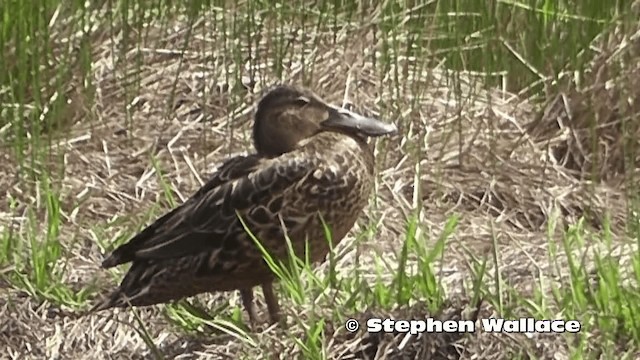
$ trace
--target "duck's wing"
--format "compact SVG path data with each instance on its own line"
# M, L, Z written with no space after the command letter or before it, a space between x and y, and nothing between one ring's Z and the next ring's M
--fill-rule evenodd
M127 242L112 252L102 263L102 268L109 268L135 260L135 252L140 249L145 247L149 242L154 242L161 233L174 228L184 220L180 218L185 215L187 208L200 199L207 193L224 184L247 174L255 170L260 161L260 157L255 154L245 156L236 156L227 160L210 176L209 180L188 199L182 204L173 209L159 218L136 235Z
M226 234L237 219L237 211L241 211L257 205L266 205L270 199L279 197L289 188L294 186L312 170L312 161L303 157L284 157L273 159L263 159L255 155L233 158L225 163L202 188L183 204L163 216L146 228L127 243L117 248L101 265L106 268L137 260L156 260L180 257L221 247Z

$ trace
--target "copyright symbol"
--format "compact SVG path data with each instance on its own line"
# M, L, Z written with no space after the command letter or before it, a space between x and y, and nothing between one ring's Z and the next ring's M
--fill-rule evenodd
M357 320L353 319L348 319L345 324L345 327L347 331L352 332L352 333L357 331L359 328L359 324Z

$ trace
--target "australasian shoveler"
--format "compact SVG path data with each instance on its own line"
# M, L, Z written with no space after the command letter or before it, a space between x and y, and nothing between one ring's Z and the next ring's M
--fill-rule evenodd
M167 302L206 292L240 290L242 301L253 325L257 319L253 302L253 287L261 285L272 324L280 320L280 308L272 286L275 276L266 263L260 250L246 230L245 225L275 259L285 260L289 258L285 232L289 237L296 255L314 262L324 259L330 248L323 223L330 227L333 246L342 240L352 227L367 203L373 185L374 155L365 138L395 133L395 126L327 103L309 90L291 86L280 85L269 91L258 103L253 131L256 154L233 157L224 162L207 183L185 202L160 218L110 254L101 264L104 269L131 262L131 267L118 288L92 308L91 312L117 307L144 306Z

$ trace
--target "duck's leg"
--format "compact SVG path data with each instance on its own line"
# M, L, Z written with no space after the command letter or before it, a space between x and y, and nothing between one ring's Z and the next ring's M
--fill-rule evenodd
M271 324L274 324L280 322L280 309L278 301L274 293L273 288L273 282L266 282L262 284L262 288L265 300L269 314Z
M252 288L246 288L244 289L240 289L240 292L243 305L248 313L250 322L253 328L257 323L257 319L256 310L253 301L253 292Z

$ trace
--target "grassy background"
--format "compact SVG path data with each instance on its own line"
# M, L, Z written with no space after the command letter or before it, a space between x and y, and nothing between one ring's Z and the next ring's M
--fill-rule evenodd
M388 358L425 356L520 358L637 358L640 335L638 232L636 208L638 49L637 5L629 1L388 1L204 2L131 1L81 2L3 0L0 7L0 193L5 199L0 206L0 344L13 358L78 358L167 357L182 353L220 359L235 353L242 357L347 358L387 352ZM332 101L346 103L399 124L402 136L378 142L379 186L364 217L334 257L317 269L286 275L278 292L289 308L289 328L247 334L236 294L216 294L162 307L77 319L72 314L87 308L90 299L122 277L122 269L106 274L98 268L102 253L127 240L135 231L190 194L221 159L233 152L248 149L251 111L260 89L278 81L306 84ZM463 335L411 337L347 334L341 326L348 317L364 318L377 316L449 318L487 316L581 319L584 329L577 335Z

